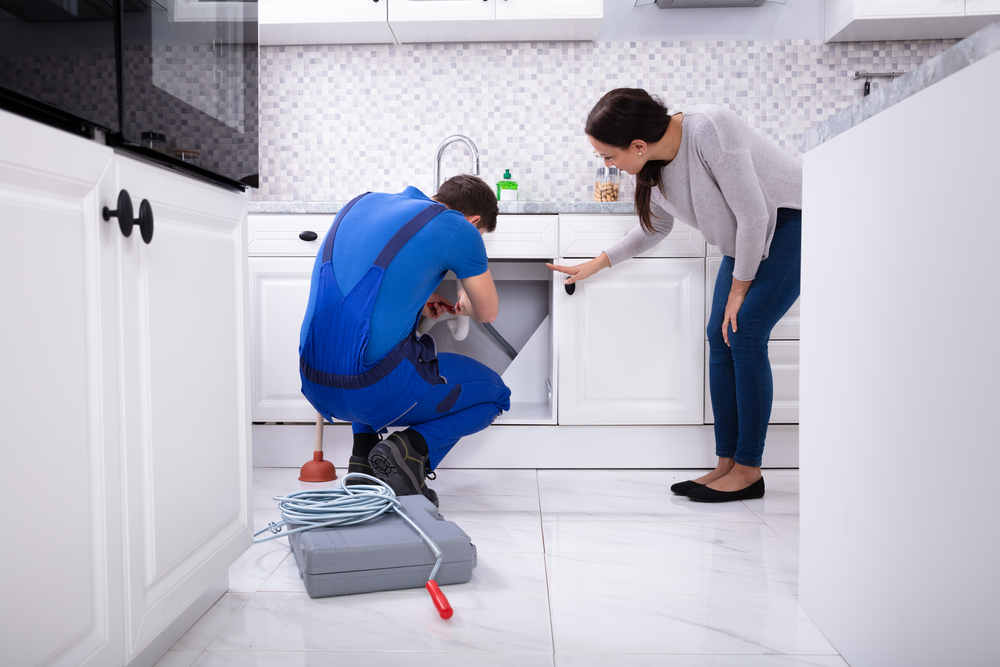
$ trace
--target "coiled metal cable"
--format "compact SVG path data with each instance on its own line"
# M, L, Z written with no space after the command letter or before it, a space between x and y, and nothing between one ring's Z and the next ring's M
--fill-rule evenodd
M255 533L254 538L269 530L274 534L254 540L255 544L315 528L349 526L372 520L388 512L394 512L407 522L431 549L436 559L428 580L433 582L443 561L443 553L433 540L402 510L400 502L391 488L379 479L362 473L347 473L342 479L341 486L315 490L307 489L272 498L279 503L281 521L269 523L267 527ZM353 478L369 479L373 484L346 485L347 480ZM294 525L298 527L281 532L285 525Z

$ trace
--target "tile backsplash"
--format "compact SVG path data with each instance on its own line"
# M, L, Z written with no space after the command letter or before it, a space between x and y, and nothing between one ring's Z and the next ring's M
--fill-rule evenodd
M399 191L409 184L430 192L437 145L450 134L467 134L479 148L482 178L493 185L508 168L529 200L588 201L593 199L592 150L582 130L587 113L604 92L617 87L642 87L659 96L673 112L704 102L728 105L757 130L791 153L799 156L803 132L862 98L863 81L852 78L855 71L909 71L960 40L930 40L826 44L813 40L603 43L579 42L260 47L260 134L261 186L254 199L265 201L346 201L362 191ZM463 144L451 144L442 161L442 179L470 169L471 159ZM873 90L889 80L874 79Z

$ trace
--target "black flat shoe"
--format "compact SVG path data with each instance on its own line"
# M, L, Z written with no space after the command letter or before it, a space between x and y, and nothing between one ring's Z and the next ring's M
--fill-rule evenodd
M765 490L765 486L763 477L746 488L737 491L729 492L720 491L712 489L706 486L690 490L686 496L690 499L699 502L708 502L713 503L734 501L760 498L764 496Z
M690 490L704 486L704 485L691 480L689 480L673 484L670 489L675 495L686 496Z

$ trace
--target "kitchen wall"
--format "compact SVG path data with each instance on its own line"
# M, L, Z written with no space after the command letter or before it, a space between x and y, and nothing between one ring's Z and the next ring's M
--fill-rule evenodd
M529 199L564 201L592 200L592 150L582 130L588 111L605 91L618 87L642 87L659 95L673 111L704 102L726 105L788 152L799 156L802 133L862 98L863 81L853 79L854 70L909 71L959 40L934 40L827 44L819 40L508 43L260 47L261 185L254 199L268 201L344 201L365 190L398 191L409 184L430 191L436 147L448 134L469 135L480 149L483 179L492 184L509 168ZM453 144L444 155L442 177L466 171L470 159L461 144Z

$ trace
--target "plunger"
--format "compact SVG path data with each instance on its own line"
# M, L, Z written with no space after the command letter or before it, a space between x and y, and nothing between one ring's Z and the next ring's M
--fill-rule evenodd
M329 482L337 479L336 469L332 462L323 459L323 436L324 418L322 414L317 413L315 447L312 460L305 463L301 468L299 480L305 482Z

